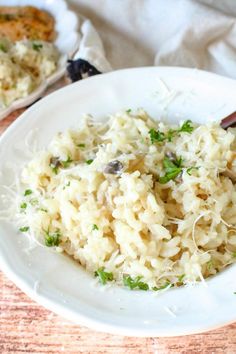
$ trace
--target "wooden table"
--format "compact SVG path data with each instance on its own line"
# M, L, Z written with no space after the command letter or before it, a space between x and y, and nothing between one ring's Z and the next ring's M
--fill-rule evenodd
M117 336L96 332L84 327L75 325L43 308L29 298L0 272L0 354L9 353L17 354L22 353L88 353L134 354L145 353L165 354L170 353L184 353L188 354L193 353L212 353L236 354L236 323L204 334L170 338L138 338ZM22 109L15 112L0 122L0 133L4 131L25 109ZM56 89L66 84L66 80L63 79L52 87L47 93Z

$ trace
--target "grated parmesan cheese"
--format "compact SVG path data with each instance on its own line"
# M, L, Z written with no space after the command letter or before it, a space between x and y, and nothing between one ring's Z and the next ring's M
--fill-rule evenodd
M58 252L64 251L73 257L92 274L100 267L113 274L113 279L120 285L124 274L134 278L139 277L151 288L169 289L172 285L190 284L201 281L221 270L227 265L235 262L236 242L236 208L235 203L236 187L229 178L222 173L229 165L235 170L232 149L236 137L230 132L225 132L217 123L195 126L191 133L179 133L169 140L151 143L150 136L150 129L160 130L164 134L177 127L154 121L142 110L135 113L117 113L104 125L97 124L89 117L84 119L80 128L57 134L46 150L38 152L22 171L21 180L24 189L29 189L33 192L21 200L28 205L23 211L19 210L17 216L21 223L30 227L29 234L41 244L45 244L45 237L52 237ZM166 155L182 157L183 168L180 175L164 183L158 181L164 174L163 161ZM195 168L188 173L190 167ZM108 169L105 167L112 162Z

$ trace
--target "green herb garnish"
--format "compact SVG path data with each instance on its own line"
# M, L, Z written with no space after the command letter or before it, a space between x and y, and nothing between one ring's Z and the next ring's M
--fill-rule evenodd
M150 135L151 143L154 144L154 142L163 142L166 138L164 133L159 131L160 130L156 131L156 130L152 128L153 129L150 129L149 133Z
M48 212L48 210L44 208L40 208L37 210L42 211L46 213Z
M43 47L43 45L41 44L33 43L32 46L33 50L38 51L39 52Z
M50 166L52 167L52 171L56 174L58 174L58 167L54 166Z
M88 159L90 160L86 160L86 162L89 166L93 161L93 159Z
M29 226L23 226L25 227L21 227L20 226L19 231L23 232L27 232L29 230Z
M144 283L145 282L140 281L142 277L140 276L138 276L133 279L128 275L124 275L123 277L123 281L124 285L130 288L131 290L138 289L146 291L150 289L149 288L148 284Z
M175 285L171 284L168 280L163 286L157 287L153 287L152 290L154 291L158 291L168 288L166 287L170 287L170 288L174 286Z
M198 167L190 167L186 169L187 174L191 176L193 170L197 170L200 168Z
M95 224L93 224L92 231L97 230L99 229L97 225Z
M178 277L178 282L182 282L185 276L185 274L183 274Z
M107 272L103 270L106 268L102 267L100 268L96 271L95 271L94 275L97 277L99 277L99 280L101 284L105 285L108 281L112 281L113 279L113 274L111 272Z
M71 182L69 180L65 186L63 186L63 190L65 190L66 187L69 187Z
M170 129L166 134L152 128L149 132L152 145L155 142L162 142L166 140L170 142L172 141L173 137L181 133L189 133L189 134L193 131L194 127L193 128L191 120L186 120L179 129L173 130L175 129Z
M59 230L53 233L50 233L49 230L47 231L45 231L45 245L48 247L58 246L60 242L60 240L61 234Z
M191 132L195 129L194 128L192 125L192 121L190 120L185 121L182 125L182 126L176 131L180 133L182 132L193 133Z
M21 209L24 210L27 208L27 203L25 202L23 202L20 206Z
M210 261L209 261L205 264L207 264L207 269L210 271L213 266L213 263L211 259Z
M32 199L28 202L33 206L37 205L38 203L39 205L39 201L35 198Z
M233 252L232 254L233 258L236 258L236 252Z
M73 161L69 155L67 158L67 160L63 161L61 161L61 165L65 168L67 168Z
M2 43L0 43L0 50L5 53L7 52L7 50L6 46Z
M27 196L32 194L32 190L30 189L26 189L24 193L24 196Z
M127 109L126 112L126 113L130 114L128 113L131 113L132 110L131 109Z
M177 158L174 160L172 160L166 156L165 155L163 162L163 166L165 170L165 175L159 178L159 182L162 184L164 184L174 179L181 173L183 169L182 164L182 157L178 158Z
M168 142L171 142L174 136L177 135L178 131L179 130L175 130L171 129L167 132L166 136L166 140L167 138Z
M78 144L77 146L81 148L85 148L86 145L84 144Z

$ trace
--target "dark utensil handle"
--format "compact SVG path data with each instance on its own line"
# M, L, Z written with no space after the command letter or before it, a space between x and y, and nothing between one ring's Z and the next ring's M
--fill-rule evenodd
M221 124L220 124L223 129L227 129L227 128L236 126L236 112L233 112L233 113L223 119L222 118Z

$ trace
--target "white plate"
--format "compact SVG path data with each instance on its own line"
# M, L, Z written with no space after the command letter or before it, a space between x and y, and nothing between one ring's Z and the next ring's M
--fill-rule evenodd
M47 248L37 247L27 253L28 243L23 235L18 234L13 224L8 222L1 222L0 231L0 258L2 270L27 294L45 307L79 324L88 326L96 330L131 336L175 336L205 331L236 321L236 265L232 266L206 282L193 287L174 289L156 296L151 292L131 291L115 286L107 290L102 286L95 287L93 278L77 264L66 256L53 253ZM236 82L210 73L190 69L172 68L142 68L124 70L89 78L62 89L46 97L34 105L12 124L0 139L0 152L1 168L4 172L1 177L1 184L10 184L10 178L4 167L4 162L13 164L17 167L23 160L20 152L26 132L37 127L40 147L45 146L56 132L77 125L82 114L91 113L98 119L122 109L142 107L156 118L166 117L171 121L182 119L191 119L201 123L209 119L218 119L236 110Z
M66 71L67 59L72 57L72 56L78 48L79 44L78 23L78 18L73 12L68 9L66 2L67 1L61 0L0 0L0 6L20 6L31 5L49 12L55 18L55 28L57 36L54 42L61 54L58 65L58 70L49 77L27 97L14 101L11 105L6 108L0 108L0 119L2 119L16 109L28 106L40 97L46 89L47 87L51 85L62 77Z

